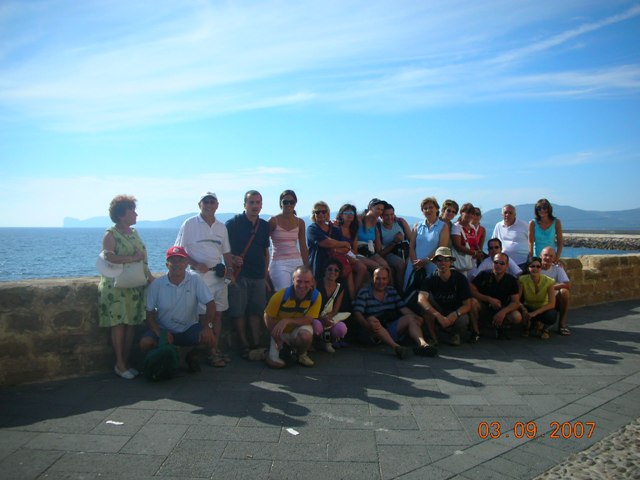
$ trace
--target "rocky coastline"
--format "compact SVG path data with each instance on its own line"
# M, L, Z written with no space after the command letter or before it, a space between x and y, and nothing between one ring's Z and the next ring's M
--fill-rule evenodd
M563 244L566 246L584 248L593 248L611 250L640 251L640 234L628 234L584 233L563 233Z

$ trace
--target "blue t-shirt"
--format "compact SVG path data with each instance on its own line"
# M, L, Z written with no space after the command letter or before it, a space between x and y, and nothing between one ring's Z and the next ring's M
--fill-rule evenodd
M331 238L338 241L344 241L341 229L331 224L328 232L326 232L316 223L312 223L307 227L306 236L307 244L309 252L309 262L316 279L321 279L324 275L324 270L326 263L329 258L328 249L322 247L318 244L327 238Z
M252 235L254 228L257 228L256 235L250 247L244 257L243 265L239 276L251 279L264 279L266 274L266 269L265 256L270 244L268 223L259 217L255 226L247 217L245 213L237 215L226 222L231 250L232 254L238 256L242 254Z

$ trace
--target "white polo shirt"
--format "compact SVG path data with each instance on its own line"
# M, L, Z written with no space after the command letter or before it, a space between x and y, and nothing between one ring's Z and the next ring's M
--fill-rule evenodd
M184 247L188 255L196 262L206 264L209 269L222 262L222 255L231 251L226 225L216 220L210 227L200 214L185 220L181 227L174 245Z
M509 226L505 225L504 221L498 222L495 226L491 238L497 238L501 240L502 244L502 252L506 253L511 258L519 265L527 261L529 245L528 244L528 236L529 228L526 222L516 219L513 225Z
M181 333L199 321L199 305L205 305L214 299L213 295L199 275L193 274L187 270L185 278L179 285L172 284L166 274L152 282L147 291L147 311L157 310L158 314L157 321L162 328L174 333Z

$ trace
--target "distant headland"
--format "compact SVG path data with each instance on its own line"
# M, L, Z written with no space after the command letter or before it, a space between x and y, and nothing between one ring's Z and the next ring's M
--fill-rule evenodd
M640 208L616 211L596 211L584 210L573 207L554 204L554 215L561 219L564 231L569 232L628 233L640 233ZM105 228L113 225L108 216L102 216L81 220L66 217L63 222L63 228ZM192 212L167 219L154 221L146 220L140 220L136 228L165 228L178 229L186 218L193 216L197 212ZM482 224L490 231L501 218L501 209L497 208L483 212ZM528 222L533 216L534 204L516 205L518 218ZM422 218L398 212L398 216L402 216L411 224L421 221ZM235 215L235 213L218 213L217 217L220 221L224 222ZM268 218L273 214L263 212L261 217ZM308 216L303 216L305 222L310 223Z

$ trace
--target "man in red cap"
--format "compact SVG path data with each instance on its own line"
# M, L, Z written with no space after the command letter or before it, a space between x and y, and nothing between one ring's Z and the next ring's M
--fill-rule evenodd
M166 254L168 273L156 279L149 287L147 293L147 315L146 320L148 329L144 334L140 342L141 351L147 351L157 346L161 331L167 331L169 343L179 346L194 346L203 345L213 350L215 343L213 324L216 312L214 297L209 289L199 275L186 271L189 264L189 257L183 247L173 246L168 249ZM199 304L206 306L206 311L205 315L199 315ZM190 369L195 369L196 365L190 364Z

